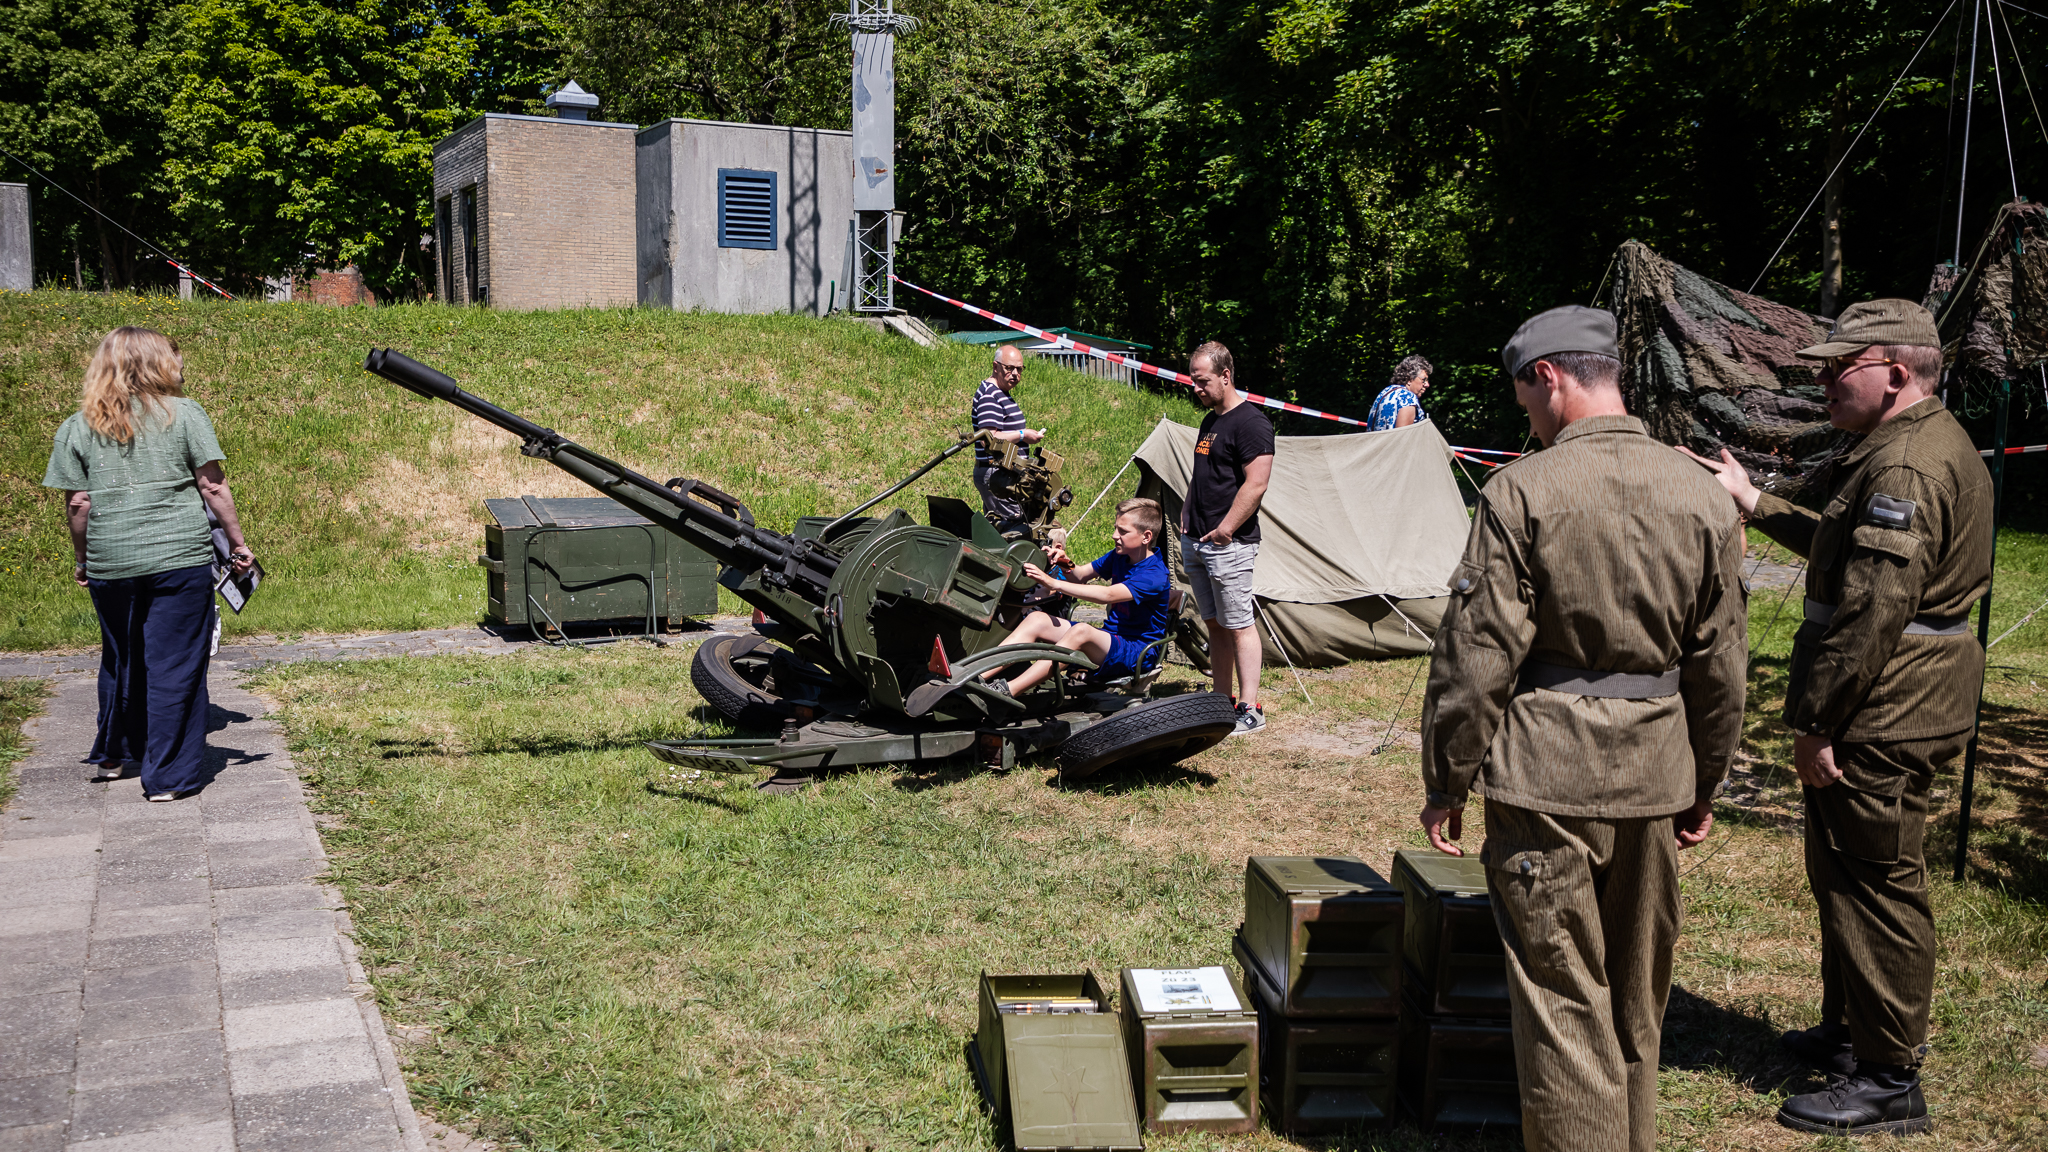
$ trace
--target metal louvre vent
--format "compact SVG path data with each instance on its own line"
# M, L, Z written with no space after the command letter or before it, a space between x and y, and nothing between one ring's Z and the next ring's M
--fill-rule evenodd
M718 243L720 247L771 249L777 248L777 176L776 172L738 169L719 169L718 174Z

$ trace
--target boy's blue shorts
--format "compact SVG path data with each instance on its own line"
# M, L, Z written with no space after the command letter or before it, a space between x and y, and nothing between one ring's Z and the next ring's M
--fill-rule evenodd
M1138 663L1147 646L1141 642L1111 634L1109 651L1099 670L1092 675L1095 680L1113 680L1137 675L1140 671Z

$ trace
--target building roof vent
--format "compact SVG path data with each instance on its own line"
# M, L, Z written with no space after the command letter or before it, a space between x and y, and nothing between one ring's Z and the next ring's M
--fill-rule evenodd
M571 80L560 89L548 95L544 104L559 118L567 120L587 120L600 108L600 101L598 97L582 89L575 81Z

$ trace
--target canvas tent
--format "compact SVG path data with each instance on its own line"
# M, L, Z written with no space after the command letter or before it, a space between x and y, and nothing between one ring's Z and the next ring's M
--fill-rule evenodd
M1270 663L1279 664L1275 633L1293 664L1326 666L1364 657L1420 654L1428 650L1447 603L1449 579L1462 554L1470 522L1450 467L1450 448L1431 422L1394 430L1350 435L1277 438L1274 472L1260 511L1262 541L1253 582L1261 617L1258 625ZM1163 419L1133 455L1144 474L1138 494L1160 499L1171 523L1177 520L1193 462L1197 429Z

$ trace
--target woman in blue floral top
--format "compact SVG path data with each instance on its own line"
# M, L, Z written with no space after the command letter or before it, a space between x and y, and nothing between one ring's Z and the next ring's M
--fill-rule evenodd
M1431 363L1420 355L1412 355L1403 359L1394 370L1389 386L1382 390L1374 401L1368 416L1369 431L1382 431L1427 420L1427 416L1420 406L1419 398L1429 387L1429 375L1433 370Z

